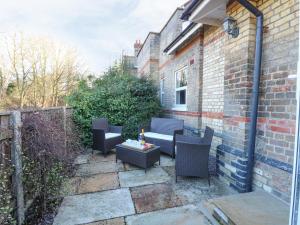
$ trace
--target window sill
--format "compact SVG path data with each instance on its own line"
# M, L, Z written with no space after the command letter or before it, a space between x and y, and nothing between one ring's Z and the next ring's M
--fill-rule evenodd
M187 107L185 106L176 106L172 108L172 110L177 111L187 111Z

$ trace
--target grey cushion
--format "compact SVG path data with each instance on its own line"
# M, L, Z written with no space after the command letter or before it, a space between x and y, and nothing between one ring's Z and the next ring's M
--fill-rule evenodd
M184 125L184 121L182 120L166 118L152 118L151 121L151 132L164 134L169 135L173 135L175 130L182 130Z
M173 141L173 136L171 135L162 134L153 132L146 132L144 133L145 137L158 139L170 141Z
M120 137L122 135L118 133L105 133L105 139L109 139L117 137Z

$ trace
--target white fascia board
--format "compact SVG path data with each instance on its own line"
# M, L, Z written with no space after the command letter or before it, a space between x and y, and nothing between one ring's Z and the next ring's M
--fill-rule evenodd
M218 13L218 9L224 9L224 15L226 12L226 5L228 1L226 0L204 0L201 4L197 6L197 7L193 12L189 18L189 20L193 22L198 22L202 20L200 19L213 18L214 18L214 13Z
M182 44L202 26L202 24L198 24L190 30L186 35L173 46L171 47L167 53L169 55L174 53L181 44Z

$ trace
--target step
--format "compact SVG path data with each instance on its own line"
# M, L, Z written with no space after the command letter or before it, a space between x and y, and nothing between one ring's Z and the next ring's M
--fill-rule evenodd
M220 224L225 225L282 225L287 225L289 221L289 205L264 191L257 191L255 192L240 194L231 195L223 197L215 198L209 200L203 203L203 205L206 209Z

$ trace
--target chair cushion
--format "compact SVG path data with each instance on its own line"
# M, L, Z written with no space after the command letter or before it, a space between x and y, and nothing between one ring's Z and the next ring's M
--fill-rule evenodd
M117 133L105 133L105 139L109 139L121 136L121 134Z
M170 141L173 141L173 136L171 135L162 134L158 133L150 132L146 132L144 133L145 137L164 140Z

